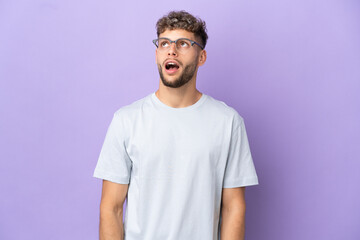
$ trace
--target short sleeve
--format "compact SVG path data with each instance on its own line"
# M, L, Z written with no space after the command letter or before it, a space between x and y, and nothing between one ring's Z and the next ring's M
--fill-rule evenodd
M259 184L257 175L253 161L250 149L246 131L244 121L242 117L236 112L236 113L233 119L232 131L229 150L227 160L225 171L224 175L223 188L231 188L255 185Z
M122 184L129 184L132 166L132 162L127 153L125 145L125 129L123 126L122 120L120 117L118 112L115 112L113 116L112 120L108 128L100 153L93 175L94 177Z

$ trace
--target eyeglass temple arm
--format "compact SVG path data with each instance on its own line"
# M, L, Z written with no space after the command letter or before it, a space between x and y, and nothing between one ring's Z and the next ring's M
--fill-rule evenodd
M205 48L198 43L192 40L191 40L193 44L197 44L202 50Z

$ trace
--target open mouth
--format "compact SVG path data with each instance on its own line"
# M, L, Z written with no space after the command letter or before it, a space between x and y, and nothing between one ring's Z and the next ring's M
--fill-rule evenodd
M168 62L165 66L165 67L167 70L174 69L174 68L177 69L179 68L179 65L177 63L173 62Z
M167 62L165 65L165 69L167 73L174 73L178 70L180 66L175 62L171 61L172 62Z

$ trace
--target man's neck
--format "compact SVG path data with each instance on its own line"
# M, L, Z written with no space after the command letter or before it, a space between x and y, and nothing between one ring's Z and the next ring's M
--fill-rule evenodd
M181 108L190 106L194 104L202 97L202 93L197 90L196 88L184 90L182 91L178 89L171 89L167 87L163 88L159 88L155 93L158 99L165 104L171 107L176 108Z

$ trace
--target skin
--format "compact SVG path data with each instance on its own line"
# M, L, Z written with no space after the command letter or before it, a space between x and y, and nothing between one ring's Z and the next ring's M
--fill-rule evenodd
M246 209L245 196L245 187L237 187L235 188L223 188L222 195L222 203L221 210L222 220L220 228L220 234L222 240L245 240L245 213Z
M105 180L103 180L101 201L100 204L100 212L99 235L99 240L124 240L123 215L123 205L125 201L128 190L128 184L120 184Z
M194 104L199 100L202 95L196 88L196 79L198 68L204 64L207 58L206 51L195 45L185 54L180 54L176 49L175 44L171 44L170 50L163 52L158 52L156 48L156 63L158 67L160 77L159 85L159 89L155 92L159 100L171 107L178 108L186 107ZM128 184L120 184L103 180L102 192L100 208L99 240L124 240L123 217L123 207L128 191ZM223 188L222 195L222 203L221 208L222 220L220 232L222 240L243 240L245 231L245 187L238 187L236 188ZM201 43L192 33L184 30L178 29L176 30L168 30L162 33L159 37L166 37L172 40L184 37ZM180 63L180 69L174 74L167 74L165 71L165 60L173 59Z

